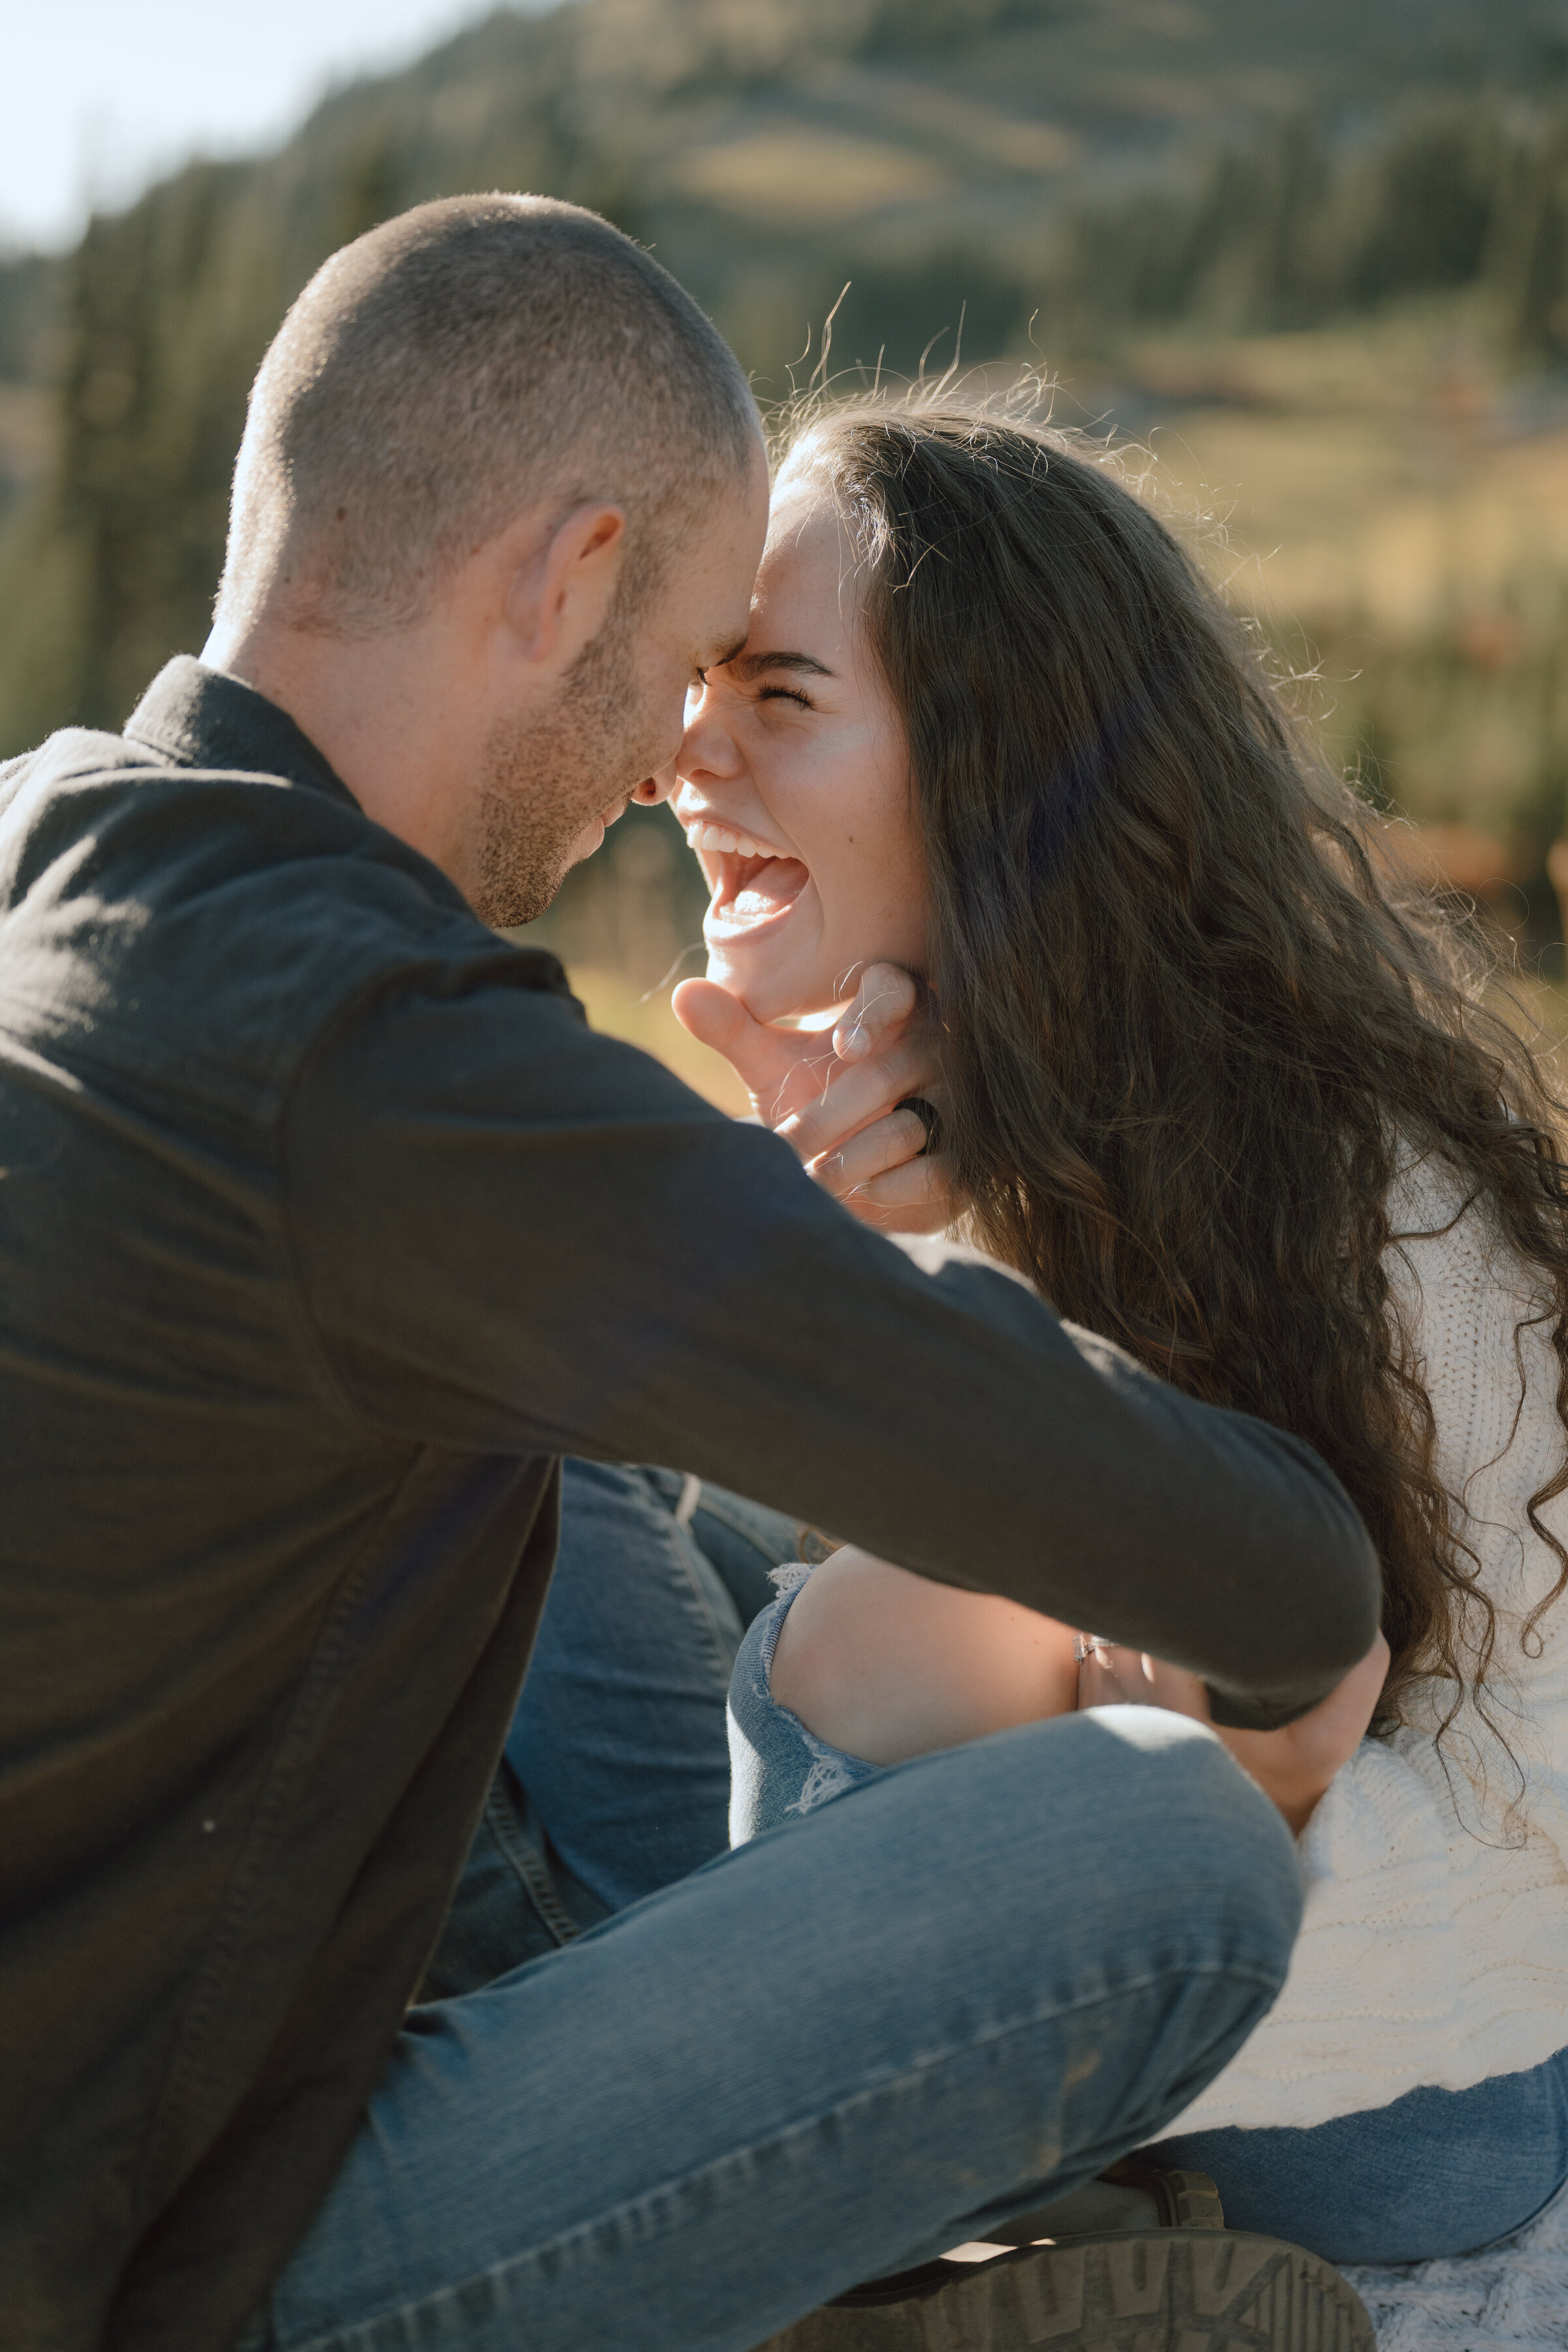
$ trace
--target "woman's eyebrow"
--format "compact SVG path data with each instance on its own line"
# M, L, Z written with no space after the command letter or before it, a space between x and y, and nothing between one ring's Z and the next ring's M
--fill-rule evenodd
M743 679L748 681L767 670L783 669L807 675L830 677L836 675L827 666L805 653L795 651L772 651L740 654L730 667Z

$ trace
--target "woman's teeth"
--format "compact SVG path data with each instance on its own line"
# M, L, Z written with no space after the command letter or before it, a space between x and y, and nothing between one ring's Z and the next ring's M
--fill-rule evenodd
M735 854L746 859L777 856L767 845L758 842L749 835L698 819L686 827L686 837L691 850L720 854Z
M734 826L699 816L684 826L689 847L722 863L708 868L713 894L703 928L710 941L731 939L786 915L809 881L808 868L798 859Z

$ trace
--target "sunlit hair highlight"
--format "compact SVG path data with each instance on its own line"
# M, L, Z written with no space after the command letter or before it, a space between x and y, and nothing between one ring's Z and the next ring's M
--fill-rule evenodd
M937 394L820 407L795 436L785 468L829 486L862 566L871 637L906 728L933 908L932 969L945 1061L947 1146L977 1240L1032 1278L1062 1315L1118 1341L1190 1394L1252 1412L1310 1441L1348 1487L1381 1553L1391 1664L1379 1722L1400 1722L1418 1676L1479 1692L1495 1651L1496 1622L1436 1465L1432 1405L1389 1297L1390 1185L1411 1154L1434 1153L1451 1169L1461 1200L1480 1199L1534 1280L1559 1360L1558 1414L1568 1405L1568 1220L1558 1112L1526 1044L1485 1006L1460 934L1429 906L1401 896L1369 845L1364 805L1326 767L1273 687L1259 650L1102 446ZM1568 1583L1568 1558L1539 1514L1568 1484L1568 1465L1528 1506Z

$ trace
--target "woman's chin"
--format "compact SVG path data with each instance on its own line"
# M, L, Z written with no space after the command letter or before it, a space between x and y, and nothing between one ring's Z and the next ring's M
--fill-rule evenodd
M834 991L832 974L803 971L785 959L773 960L765 953L752 953L728 940L709 944L707 977L736 998L757 1023L771 1024L829 1010L842 1000Z

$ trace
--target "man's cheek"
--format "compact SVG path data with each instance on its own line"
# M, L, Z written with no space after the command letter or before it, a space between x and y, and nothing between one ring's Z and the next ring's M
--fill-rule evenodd
M656 771L671 766L685 733L689 685L684 672L672 677L668 686L646 706L648 723L648 769Z

